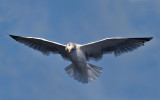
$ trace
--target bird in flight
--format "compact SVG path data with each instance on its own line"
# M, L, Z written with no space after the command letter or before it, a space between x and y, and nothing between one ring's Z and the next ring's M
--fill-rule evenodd
M66 73L71 77L72 77L80 82L85 83L91 82L98 78L102 72L102 68L94 65L88 62L89 60L93 60L97 61L101 59L103 55L103 54L114 53L115 56L118 56L126 52L132 51L133 50L139 47L144 45L144 43L151 40L152 38L153 37L135 38L107 38L99 41L93 42L87 44L81 45L74 43L70 42L66 45L50 41L40 38L30 37L26 37L10 35L10 37L11 37L17 41L30 47L41 52L46 55L48 55L51 53L55 54L59 54L66 60L68 60L72 62L72 64L71 64L65 68Z

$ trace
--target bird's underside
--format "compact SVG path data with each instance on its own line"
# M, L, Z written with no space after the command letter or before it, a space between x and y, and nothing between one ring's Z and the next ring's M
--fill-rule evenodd
M41 52L46 55L49 55L50 53L59 54L66 60L68 60L72 62L73 63L65 68L65 69L68 74L76 80L80 81L78 82L86 83L91 82L97 78L99 77L102 72L102 68L91 64L88 62L86 61L93 60L97 61L100 60L102 58L103 54L114 53L115 56L118 56L126 52L128 52L138 48L138 47L143 46L145 42L149 41L153 38L152 37L136 38L108 38L98 41L82 45L79 45L71 42L66 45L61 44L43 39L39 38L31 37L25 37L10 35L11 37L17 41L30 47Z

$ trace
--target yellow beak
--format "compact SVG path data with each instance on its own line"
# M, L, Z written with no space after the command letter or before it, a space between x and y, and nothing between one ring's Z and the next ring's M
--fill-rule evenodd
M71 49L68 49L68 53L72 52L71 51Z

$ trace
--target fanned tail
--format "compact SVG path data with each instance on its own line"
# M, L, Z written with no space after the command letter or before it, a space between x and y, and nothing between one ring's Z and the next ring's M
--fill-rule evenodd
M94 81L95 79L99 77L102 72L102 68L100 67L98 67L89 63L87 63L86 66L82 67L84 66L80 67L78 67L78 68L72 64L66 67L65 70L69 76L73 77L74 79L80 81L78 82L86 83Z

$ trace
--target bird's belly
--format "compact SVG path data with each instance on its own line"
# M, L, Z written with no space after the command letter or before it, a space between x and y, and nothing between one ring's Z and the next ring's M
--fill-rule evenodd
M84 66L86 63L87 62L86 59L85 55L83 54L84 53L79 50L72 52L70 56L71 60L73 63L74 64L78 66Z

